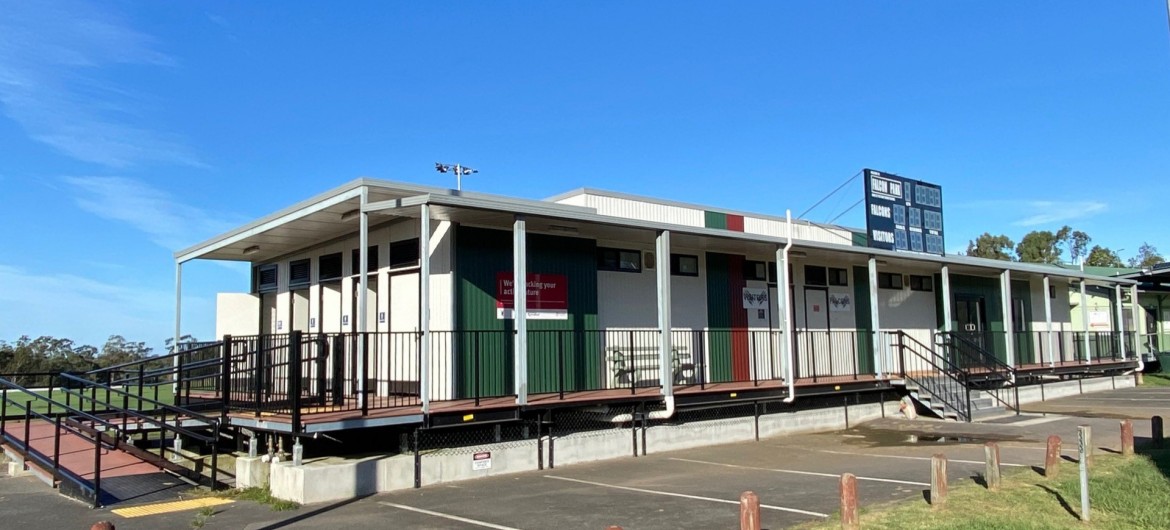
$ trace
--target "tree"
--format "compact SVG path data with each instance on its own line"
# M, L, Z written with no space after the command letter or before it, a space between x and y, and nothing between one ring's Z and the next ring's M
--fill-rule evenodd
M1165 261L1164 257L1160 255L1155 247L1145 242L1138 249L1137 255L1130 259L1128 263L1130 267L1141 268L1148 268Z
M1011 261L1010 250L1015 246L1014 242L1005 235L993 236L986 232L974 240L970 241L965 255L1007 261Z
M1060 245L1069 236L1069 227L1066 226L1056 233L1048 231L1032 231L1025 235L1015 249L1020 262L1053 264L1058 263L1062 252Z
M122 364L144 359L150 356L152 349L143 342L131 342L119 335L111 335L103 347L96 361L103 367Z
M1086 250L1091 239L1085 232L1079 231L1071 231L1066 239L1069 250L1071 262L1075 264L1087 256Z
M1088 253L1084 263L1088 266L1105 267L1124 267L1123 263L1119 255L1115 252L1105 247L1096 244Z

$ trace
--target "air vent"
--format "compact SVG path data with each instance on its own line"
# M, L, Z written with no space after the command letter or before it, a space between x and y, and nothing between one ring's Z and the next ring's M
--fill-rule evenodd
M308 287L311 283L311 261L308 259L301 260L290 262L289 267L289 273L290 277L289 284L290 288Z
M319 267L319 281L321 282L341 280L343 268L342 261L342 256L341 252L320 256L318 261Z
M254 271L255 292L263 293L276 292L278 285L278 264L270 264L256 267Z

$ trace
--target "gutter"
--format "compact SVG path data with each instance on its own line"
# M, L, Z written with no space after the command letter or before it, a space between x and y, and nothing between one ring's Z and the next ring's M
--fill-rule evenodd
M785 348L787 363L787 371L788 397L783 400L784 403L794 403L795 397L794 356L792 350L792 327L789 308L789 251L793 244L791 209L786 211L787 233L787 241L782 251L783 255L783 268L780 274L782 281L778 286L778 296L782 291L785 298L784 331Z

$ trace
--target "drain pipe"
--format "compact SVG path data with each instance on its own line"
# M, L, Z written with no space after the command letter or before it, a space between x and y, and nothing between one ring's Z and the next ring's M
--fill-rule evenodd
M663 420L672 418L675 413L675 400L673 395L664 396L664 401L667 407L663 410L658 410L647 413L647 419L652 420ZM612 417L608 420L613 423L625 423L632 422L634 418L631 413L623 413Z
M779 295L783 297L784 302L784 315L783 349L786 358L788 395L782 402L786 403L794 403L795 397L794 356L792 350L792 327L790 306L791 302L789 286L789 251L792 246L793 230L792 225L791 210L786 210L787 240L781 252L782 258L778 264L780 281L777 287Z

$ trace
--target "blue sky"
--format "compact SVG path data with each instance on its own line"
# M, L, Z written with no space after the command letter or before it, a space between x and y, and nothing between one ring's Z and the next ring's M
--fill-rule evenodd
M434 161L467 163L482 172L465 180L466 189L539 199L582 185L764 213L801 212L865 166L935 183L945 189L947 248L956 250L984 231L1018 238L1028 231L1070 225L1128 257L1144 240L1170 254L1163 199L1170 182L1170 35L1163 1L1116 2L469 2L64 2L0 0L0 332L0 340L47 333L98 345L114 332L158 346L171 332L174 308L173 251L360 176L453 187L453 177L433 172ZM214 329L214 292L247 289L247 267L198 262L184 268L184 331L209 339ZM858 181L807 216L826 222L862 196ZM863 226L860 208L838 222Z

